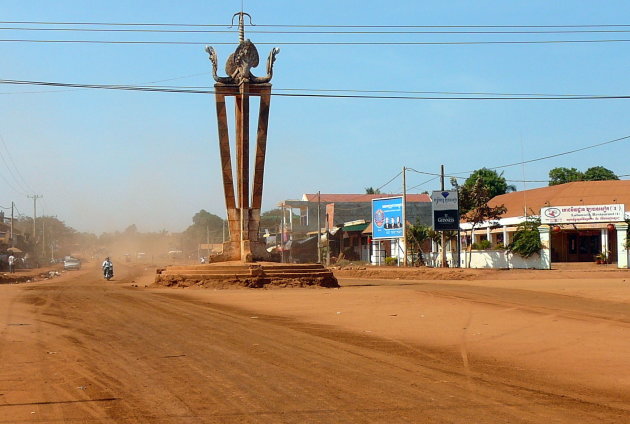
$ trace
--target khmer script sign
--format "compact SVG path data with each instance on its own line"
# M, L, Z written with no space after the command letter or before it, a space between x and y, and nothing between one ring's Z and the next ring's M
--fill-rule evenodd
M402 197L389 197L391 198L372 199L372 227L373 233L372 237L375 239L382 239L403 238L403 204Z
M625 212L624 208L624 204L610 204L608 205L591 205L569 206L557 206L541 208L541 223L546 224L577 223L615 222L624 221Z

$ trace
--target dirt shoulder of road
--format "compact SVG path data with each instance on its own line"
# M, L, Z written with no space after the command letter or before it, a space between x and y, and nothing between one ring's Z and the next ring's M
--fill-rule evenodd
M14 273L4 272L0 273L0 284L12 284L32 282L52 279L58 277L67 272L63 268L63 264L56 264L51 266L32 269L19 269Z
M529 269L478 269L456 268L409 267L367 266L355 266L331 267L336 277L341 278L406 279L425 280L522 280L543 278L547 280L552 279L581 278L615 278L619 276L630 276L630 270L615 268L615 265L605 265L600 267L586 268L541 270Z

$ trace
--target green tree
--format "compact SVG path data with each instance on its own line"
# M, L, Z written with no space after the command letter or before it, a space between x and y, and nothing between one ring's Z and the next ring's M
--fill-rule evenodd
M619 180L619 177L615 173L608 169L602 166L596 166L587 169L584 173L584 181L596 181L615 180Z
M506 207L502 205L492 207L487 203L494 197L488 187L484 183L480 177L475 184L465 192L467 197L466 202L470 208L463 216L464 220L471 224L470 234L472 238L475 227L484 222L496 220L507 211ZM470 265L470 254L467 263L468 268Z
M260 227L261 231L268 229L272 232L277 230L281 224L282 218L282 208L276 208L265 212L261 213ZM293 213L293 222L300 223L300 217ZM285 211L287 222L289 222L289 214Z
M584 173L575 168L568 168L562 167L554 168L549 171L549 186L578 181L592 181L615 180L619 179L615 173L604 167L600 166L596 166L587 169Z
M508 184L502 173L500 174L493 170L486 168L482 168L475 171L468 177L463 185L457 187L457 182L451 179L451 183L459 189L460 209L461 213L465 213L476 207L474 201L470 202L474 197L472 193L475 186L479 183L486 188L486 193L490 196L488 200L496 196L509 192L516 191L516 186Z
M580 171L575 168L558 167L550 170L549 173L549 186L555 185L562 184L575 181L582 181L584 178L584 174Z
M417 253L417 263L420 265L425 265L424 254L422 248L423 243L430 238L431 228L420 223L420 221L416 219L416 223L408 225L406 229L407 233L406 233L408 242L410 246L411 253Z
M381 193L380 189L374 189L374 188L370 186L365 188L365 194L381 194Z
M224 221L221 217L208 212L202 209L192 217L193 224L188 227L182 234L182 248L186 251L196 251L198 244L207 243L220 243L223 241Z

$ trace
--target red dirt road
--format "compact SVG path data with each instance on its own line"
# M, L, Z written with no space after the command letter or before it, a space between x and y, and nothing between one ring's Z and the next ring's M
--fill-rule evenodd
M96 269L85 269L50 281L16 285L0 285L0 423L506 423L630 423L630 380L627 362L630 345L630 288L622 284L622 275L596 282L609 289L589 298L589 284L558 279L551 288L539 281L410 281L342 280L343 289L214 290L152 289L132 286L141 269L121 268L115 282L104 282Z

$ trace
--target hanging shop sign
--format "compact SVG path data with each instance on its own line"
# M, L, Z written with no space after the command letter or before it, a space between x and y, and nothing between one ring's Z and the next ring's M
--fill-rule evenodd
M624 221L625 212L624 204L610 204L608 205L591 205L569 206L563 206L547 207L541 208L541 223L546 224L579 223L617 222Z
M403 201L402 197L389 197L391 198L372 199L372 227L373 233L372 237L375 239L383 239L402 238L404 225L403 222Z
M437 231L441 231L458 230L459 225L458 190L446 190L444 191L433 191L431 196L432 200L433 220L433 228Z

